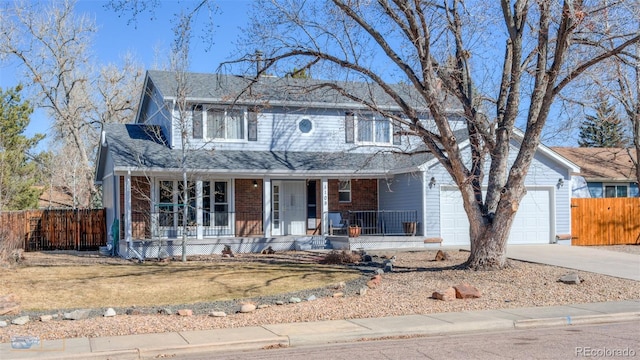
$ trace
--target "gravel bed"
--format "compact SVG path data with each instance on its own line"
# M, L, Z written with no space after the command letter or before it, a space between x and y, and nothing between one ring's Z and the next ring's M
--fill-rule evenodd
M126 308L116 309L118 315L114 317L101 317L106 309L92 309L90 318L83 320L64 320L56 319L46 322L39 321L36 313L21 313L32 316L32 320L23 326L11 325L0 329L0 342L8 342L12 336L31 335L46 339L111 336L174 331L183 331L252 326L290 322L304 322L340 319L377 317L473 310L494 309L640 299L640 282L550 266L513 261L510 268L501 271L481 272L462 270L457 267L469 254L465 252L449 251L450 259L442 262L434 261L436 251L394 251L387 254L396 256L393 272L383 274L381 285L367 290L364 295L357 295L371 277L374 267L360 264L363 275L358 279L345 283L343 288L336 289L335 284L324 288L295 292L273 296L231 301L165 306L154 308L136 308L139 314L125 316ZM432 291L441 290L460 283L468 283L478 288L483 294L482 298L470 300L438 301L431 298ZM578 274L584 281L578 285L569 285L558 282L559 277L572 272ZM243 302L250 302L264 307L250 313L236 313ZM194 316L175 316L177 309L192 309ZM225 311L227 317L214 317L207 315L212 311ZM174 315L158 314L159 309L169 309ZM299 303L289 303L291 296L304 300ZM332 297L337 292L344 293L342 297ZM8 322L17 316L3 318ZM312 295L318 299L306 301ZM283 301L284 305L276 305L276 301Z

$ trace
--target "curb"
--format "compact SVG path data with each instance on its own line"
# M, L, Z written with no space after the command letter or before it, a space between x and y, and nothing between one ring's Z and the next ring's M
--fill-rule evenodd
M547 318L518 320L514 320L514 329L524 329L541 327L564 326L607 323L612 322L620 322L638 320L640 319L640 312L627 312L623 313L606 314L590 315L583 315Z

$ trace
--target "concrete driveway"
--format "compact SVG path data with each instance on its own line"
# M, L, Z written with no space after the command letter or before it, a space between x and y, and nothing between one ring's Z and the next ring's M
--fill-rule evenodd
M640 281L640 255L606 250L595 248L575 246L569 246L553 244L546 245L507 245L507 257L512 259L544 264L601 274L638 281Z

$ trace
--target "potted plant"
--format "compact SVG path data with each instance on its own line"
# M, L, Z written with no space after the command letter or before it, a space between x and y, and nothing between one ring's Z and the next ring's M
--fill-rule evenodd
M356 225L350 225L348 228L348 236L351 237L359 237L361 233L361 229L360 226Z

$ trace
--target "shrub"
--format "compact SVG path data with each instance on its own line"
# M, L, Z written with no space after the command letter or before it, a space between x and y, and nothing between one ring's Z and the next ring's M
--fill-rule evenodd
M349 264L356 263L361 261L361 255L356 253L350 252L343 250L340 252L333 250L326 255L319 263L326 264Z
M23 256L22 241L14 232L9 229L0 229L0 264L5 265L12 265L19 262L23 260Z

